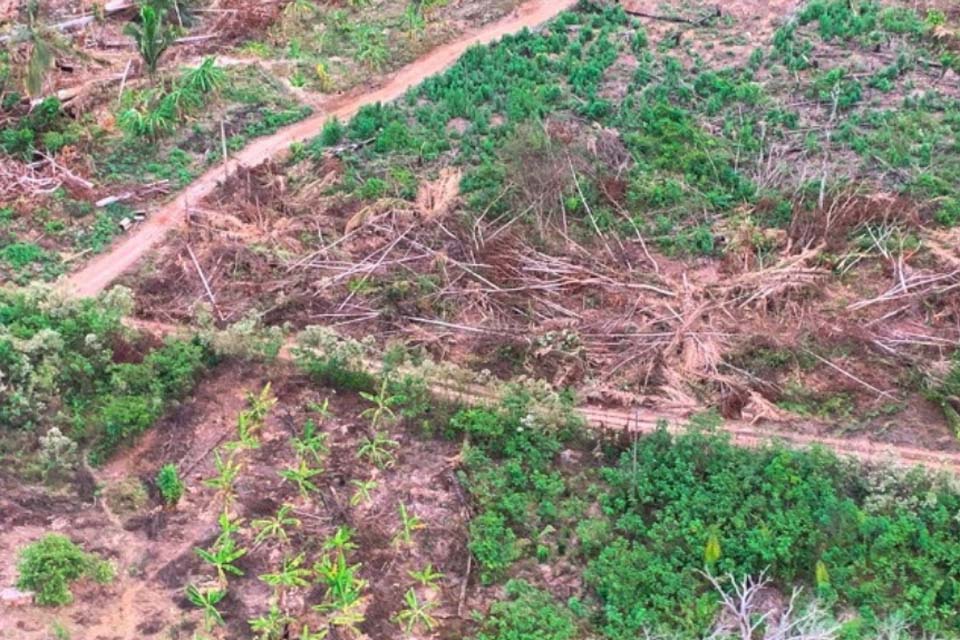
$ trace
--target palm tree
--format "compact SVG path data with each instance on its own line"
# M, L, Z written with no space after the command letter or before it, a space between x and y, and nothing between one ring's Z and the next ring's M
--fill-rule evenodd
M174 31L163 24L163 13L151 2L145 2L140 9L140 24L134 22L128 23L124 29L124 33L134 38L139 52L147 68L148 73L152 76L156 73L158 63L161 56L174 41Z

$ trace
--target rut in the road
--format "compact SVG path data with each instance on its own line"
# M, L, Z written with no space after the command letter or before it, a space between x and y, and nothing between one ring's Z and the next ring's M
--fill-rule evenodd
M305 141L318 134L327 120L333 117L348 120L364 105L398 99L411 87L449 67L471 46L488 43L506 35L543 24L553 17L576 4L576 0L528 0L514 14L467 34L455 41L441 46L394 74L385 85L371 92L332 99L326 107L314 116L285 128L273 135L254 141L227 161L210 169L172 200L152 212L149 218L127 237L62 281L62 287L67 294L78 296L93 296L100 292L135 264L164 238L169 231L185 223L189 207L198 203L215 190L227 175L231 175L241 166L254 166L285 152L292 143Z

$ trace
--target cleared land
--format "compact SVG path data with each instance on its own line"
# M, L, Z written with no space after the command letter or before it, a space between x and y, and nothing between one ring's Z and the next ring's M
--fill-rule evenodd
M200 82L212 118L188 105L162 136L125 129L56 147L56 135L93 131L88 115L12 100L3 131L33 130L40 142L3 156L16 204L0 237L0 274L15 284L64 277L59 293L36 287L0 288L0 582L32 593L4 593L0 638L429 638L485 640L686 638L787 640L952 637L960 633L960 487L960 355L960 234L960 10L941 2L795 1L570 3L385 2L222 2L160 6L171 24L181 8L188 17L155 74L135 72L119 95L111 79L66 83L63 52L43 89L95 97L91 114L150 113L157 101ZM124 185L126 222L76 258L77 241L37 228ZM161 185L151 172L135 183L100 181L83 195L68 187L119 145L178 177ZM104 15L69 31L71 42L97 52L113 51L123 23L148 24L122 3L107 3ZM304 120L262 131L265 109L289 109ZM80 10L66 2L38 14L51 30ZM116 52L108 72L123 72L134 51ZM219 124L256 125L255 138ZM60 182L48 195L34 179Z

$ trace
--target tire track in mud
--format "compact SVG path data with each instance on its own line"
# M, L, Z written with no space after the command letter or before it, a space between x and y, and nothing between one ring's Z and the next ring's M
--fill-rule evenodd
M463 35L455 41L439 46L421 58L393 74L387 82L375 90L360 94L353 93L331 99L323 110L270 136L254 141L225 162L209 169L173 199L152 212L145 222L115 245L60 282L59 287L69 295L85 297L94 296L133 266L164 239L169 231L185 224L187 211L215 190L227 175L232 175L241 167L255 166L286 151L292 143L305 141L318 134L329 118L349 119L363 106L379 102L389 102L400 98L409 89L428 77L449 68L471 46L488 43L526 28L533 28L543 24L563 11L576 6L577 0L527 0L511 15Z

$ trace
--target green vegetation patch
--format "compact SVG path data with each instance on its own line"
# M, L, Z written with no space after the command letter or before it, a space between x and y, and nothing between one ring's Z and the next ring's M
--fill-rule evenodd
M47 534L37 541L26 546L20 552L17 566L18 576L17 587L35 592L35 600L37 604L48 606L59 606L69 604L73 599L70 589L71 583L82 578L89 578L101 583L108 583L114 578L114 571L111 565L97 556L84 551L68 538L57 534Z
M453 161L465 168L460 188L471 210L491 216L512 215L531 210L517 164L527 167L553 167L556 175L545 179L559 192L549 207L563 206L587 229L614 229L628 235L640 230L653 237L666 251L712 253L714 212L722 212L755 198L759 191L740 171L737 158L762 148L760 121L768 101L752 76L756 69L702 72L693 85L689 81L690 71L677 58L648 52L644 29L618 7L563 14L540 32L523 31L492 46L472 47L449 71L428 79L398 104L366 106L348 124L331 123L309 148L316 155L345 139L363 147L349 154L345 188L366 199L391 194L412 199L416 192L406 191L396 177L399 170L420 171L418 167ZM617 132L631 165L627 201L612 205L597 186L594 176L606 168L558 161L567 156L587 156L583 148L555 146L543 135L544 122L553 119L572 124L575 139L590 131L591 124ZM625 55L636 57L637 64L623 100L607 95L613 67ZM519 151L538 156L525 163L515 157ZM704 126L715 118L727 126ZM452 131L451 122L462 123Z
M815 600L835 612L856 611L856 618L843 624L844 638L875 638L876 625L893 615L917 633L951 634L960 630L958 576L952 559L960 550L960 495L946 483L917 472L895 474L867 471L821 450L800 451L774 447L751 451L732 446L725 437L711 433L705 421L681 437L661 431L622 450L609 450L601 465L570 463L588 455L568 422L552 427L538 419L529 398L515 396L496 409L464 409L450 421L453 432L466 434L463 481L479 508L471 527L470 547L486 582L507 579L532 562L558 567L573 564L582 577L585 589L568 603L539 604L535 607L561 607L562 613L550 616L558 628L542 638L570 638L572 619L600 637L623 640L650 632L685 638L703 637L717 620L719 596L703 574L743 576L767 573L781 592L788 593L795 586L806 587L805 604ZM493 609L484 638L515 638L533 615L520 598ZM520 587L528 599L541 597Z
M65 302L40 289L21 291L0 290L0 369L3 373L4 394L0 395L0 423L11 438L18 433L41 435L51 427L58 427L72 439L90 447L92 461L102 461L120 446L149 427L161 415L171 401L190 391L199 373L210 363L210 350L199 341L171 340L156 348L148 349L142 358L131 358L137 336L122 326L122 318L129 309L130 300L120 289L100 298Z

